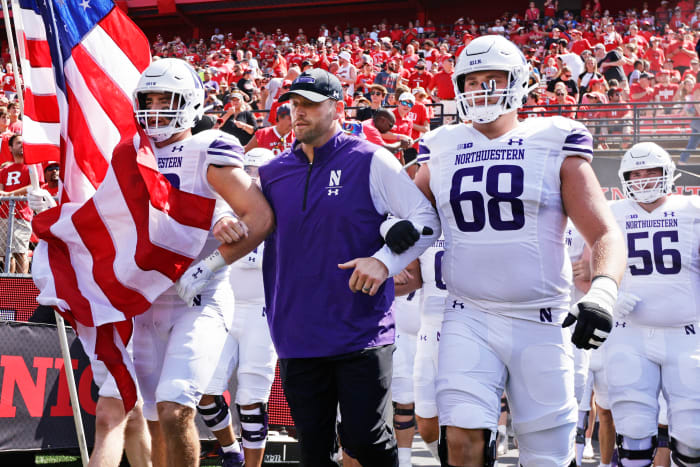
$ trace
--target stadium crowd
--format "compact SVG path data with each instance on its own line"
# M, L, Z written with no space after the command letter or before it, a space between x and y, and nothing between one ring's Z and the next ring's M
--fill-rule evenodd
M219 128L237 137L246 148L265 147L278 154L294 142L288 108L279 113L277 99L303 70L320 67L338 76L342 82L347 121L365 122L361 125L346 124L346 128L392 150L406 164L415 157L419 137L431 128L431 119L437 117L432 127L455 120L457 113L452 76L456 57L474 38L486 34L501 34L519 46L532 66L532 79L540 83L519 113L521 117L558 114L583 121L595 135L598 149L608 149L607 134L617 134L622 149L629 147L634 117L642 131L686 134L691 128L688 150L695 149L700 141L699 105L687 102L700 101L700 57L700 5L684 0L674 4L662 0L655 9L643 1L641 7L611 13L600 1L586 2L580 13L558 7L558 2L547 0L541 9L531 1L522 12L507 12L490 22L481 24L469 17L460 17L451 25L416 20L405 25L386 21L367 27L320 26L318 31L260 31L254 26L239 35L218 29L208 40L175 36L169 41L159 33L152 42L153 59L176 57L186 59L199 73L206 89L205 110L209 118L202 120L198 129ZM8 138L21 132L16 84L8 51L4 50L0 98L0 164L5 167L14 163ZM10 190L0 186L0 196L8 196ZM382 107L397 107L391 111L376 113ZM684 152L680 164L687 162L690 152Z
M207 100L212 110L222 111L230 106L232 90L239 89L247 107L255 111L272 110L270 118L258 114L259 124L274 124L274 99L300 72L313 67L323 68L340 77L344 87L346 107L373 107L371 85L381 85L385 105L396 105L401 93L396 94L397 87L406 86L412 93L422 95L422 104L443 103L443 114L456 114L451 76L455 60L462 48L476 37L486 34L502 34L520 47L531 64L540 88L531 94L532 113L545 111L590 120L601 119L624 120L631 110L630 103L659 103L659 109L648 111L648 115L693 116L695 111L683 103L694 98L700 67L697 50L700 9L687 0L672 6L665 0L653 11L645 1L641 8L611 13L597 1L586 5L579 13L559 9L556 2L548 2L541 10L532 1L522 13L507 12L487 24L479 24L472 18L458 18L454 24L437 26L428 20L424 26L417 20L404 25L383 22L369 27L327 28L323 24L317 32L308 35L301 27L295 33L250 29L241 35L217 30L211 38L185 41L178 35L167 41L159 34L153 44L153 56L184 58L197 68L213 96ZM424 108L417 106L408 113L411 121L421 120ZM616 103L615 107L597 108L595 104Z

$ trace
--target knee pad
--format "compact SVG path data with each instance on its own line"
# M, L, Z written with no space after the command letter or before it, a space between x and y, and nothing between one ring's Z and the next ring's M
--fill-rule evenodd
M620 467L647 467L652 465L659 439L655 436L649 438L645 438L640 440L626 437L619 434L616 437L616 441Z
M484 447L484 467L492 467L495 465L497 454L497 447L496 443L497 437L497 432L486 429L483 429L485 442ZM448 450L446 430L447 426L441 426L438 442L438 451L439 459L441 463L441 467L453 467L448 462Z
M396 402L392 402L394 412L393 425L396 430L402 430L409 429L415 426L416 422L414 408L407 409L403 408L398 408ZM411 420L405 421L397 421L396 418L397 415L402 416L412 416Z
M674 464L680 467L700 467L700 448L693 448L679 441L675 438L671 437L670 441L671 457Z
M658 448L669 448L669 436L668 427L666 426L660 426L658 429Z
M259 407L250 410L258 413L243 413L240 405L236 404L241 423L242 436L243 440L242 443L244 447L251 449L259 449L264 448L266 442L268 430L268 424L269 420L268 416L266 403L260 403Z
M226 427L230 422L230 416L229 407L222 395L215 395L213 403L205 406L197 404L197 410L200 414L206 426L213 431L217 431Z

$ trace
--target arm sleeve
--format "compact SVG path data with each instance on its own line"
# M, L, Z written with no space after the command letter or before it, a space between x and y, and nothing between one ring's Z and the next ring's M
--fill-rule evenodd
M394 253L385 245L372 256L379 260L387 267L390 276L397 274L415 259L439 238L440 232L440 223L436 212L428 200L420 191L402 168L400 163L386 150L382 148L377 150L373 155L370 170L370 194L376 210L381 214L390 214L398 218L409 220L415 225L431 227L433 231L433 235L421 235L419 239L413 246L403 253L398 255Z
M212 164L222 166L230 166L243 167L244 151L239 141L235 136L222 132L217 132L218 134L210 143L206 151L205 165L207 166Z
M589 162L591 162L593 157L592 137L588 129L583 124L570 120L572 125L568 133L565 138L562 148L562 154L563 158L571 156L576 156L585 158Z

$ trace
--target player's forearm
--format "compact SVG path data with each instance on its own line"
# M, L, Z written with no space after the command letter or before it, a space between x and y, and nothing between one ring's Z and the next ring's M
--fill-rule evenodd
M627 259L627 251L622 234L618 229L614 228L607 231L596 240L591 247L591 257L592 277L603 275L613 278L619 286L622 279L626 265Z

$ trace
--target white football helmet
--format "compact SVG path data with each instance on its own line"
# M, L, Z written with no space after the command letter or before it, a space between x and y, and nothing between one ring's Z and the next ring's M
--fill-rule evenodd
M535 86L530 86L528 82L530 77L530 66L522 53L515 44L499 35L487 35L476 38L469 43L459 55L453 76L453 80L459 113L462 119L478 123L488 123L494 121L501 115L518 109L523 105L529 92ZM508 88L496 90L495 81L491 81L490 86L483 83L485 88L475 91L464 92L465 77L470 73L489 70L501 70L507 73ZM498 97L497 103L488 103L489 98Z
M148 136L156 142L165 141L174 134L192 128L196 122L203 114L204 90L201 80L193 68L185 61L175 58L165 58L153 62L142 74L133 95L134 112L137 120ZM171 93L170 104L167 108L159 109L149 109L146 105L146 96L150 93ZM157 122L167 120L167 125L159 126Z
M618 174L625 197L641 203L651 203L671 192L674 182L678 176L674 176L675 165L667 152L657 144L650 142L644 142L633 145L623 156ZM658 177L653 177L629 180L630 173L635 170L652 168L662 168L662 175Z
M267 148L257 147L246 152L244 160L245 170L252 178L257 179L258 177L258 168L263 165L264 165L275 157L273 152Z

